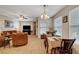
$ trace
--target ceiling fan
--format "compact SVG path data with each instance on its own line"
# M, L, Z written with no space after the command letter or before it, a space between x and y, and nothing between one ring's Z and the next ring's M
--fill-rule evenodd
M27 19L29 18L22 15L20 15L20 19L22 20Z

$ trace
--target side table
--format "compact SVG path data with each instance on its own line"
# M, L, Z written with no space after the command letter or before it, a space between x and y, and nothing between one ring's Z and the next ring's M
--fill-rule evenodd
M8 45L10 49L10 44L11 38L7 37L5 37L4 40L4 45L3 43L4 48Z

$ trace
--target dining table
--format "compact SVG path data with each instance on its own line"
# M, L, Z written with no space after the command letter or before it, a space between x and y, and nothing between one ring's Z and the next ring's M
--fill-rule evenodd
M53 36L51 37L47 37L48 43L48 53L51 53L51 49L53 48L60 47L62 39L60 38L62 37L57 37Z

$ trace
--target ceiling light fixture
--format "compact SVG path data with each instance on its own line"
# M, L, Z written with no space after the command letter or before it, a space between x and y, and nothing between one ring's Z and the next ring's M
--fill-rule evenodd
M45 20L48 19L49 19L49 17L46 13L46 9L47 5L43 5L44 9L42 16L41 14L41 19Z
M23 15L20 15L20 20L28 19L28 17L24 17Z
M23 20L24 18L24 16L22 15L20 15L20 20Z

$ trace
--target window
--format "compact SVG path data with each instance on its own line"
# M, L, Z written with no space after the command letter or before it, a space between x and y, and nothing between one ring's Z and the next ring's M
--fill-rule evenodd
M56 35L58 35L62 36L62 17L59 17L55 19L54 23L55 27L54 27L57 32L56 31Z
M76 39L76 43L79 42L79 7L71 11L70 15L69 24L69 38L75 38Z
M40 34L43 34L44 33L45 35L48 30L47 22L43 20L43 22L41 19L40 24Z

